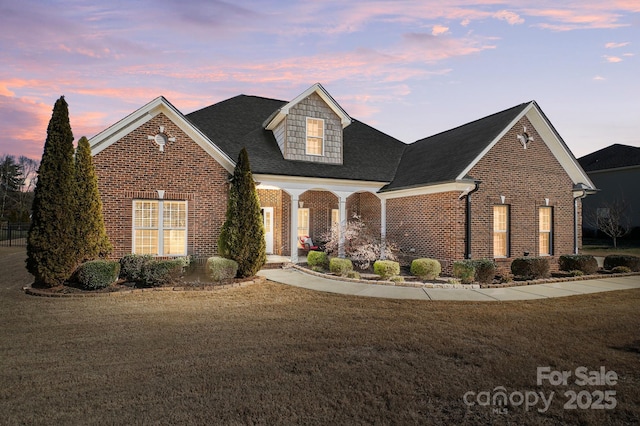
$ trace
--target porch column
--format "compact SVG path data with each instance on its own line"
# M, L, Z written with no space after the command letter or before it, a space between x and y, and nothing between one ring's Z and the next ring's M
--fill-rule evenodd
M341 194L339 196L339 207L340 227L339 240L338 255L341 259L345 257L345 252L344 247L345 237L346 217L346 203L347 195Z
M292 263L298 263L298 210L299 196L303 191L296 191L288 190L291 197L291 202L290 235L290 246L291 254L290 259Z
M385 253L386 245L386 198L380 198L381 208L380 207L381 215L380 223L381 243L380 256L382 260L386 260L386 251Z

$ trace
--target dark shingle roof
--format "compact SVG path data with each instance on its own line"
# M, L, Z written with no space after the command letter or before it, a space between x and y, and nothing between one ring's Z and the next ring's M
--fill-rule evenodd
M267 174L389 182L393 179L400 158L406 145L400 141L356 120L344 129L343 138L343 165L335 165L285 160L271 131L264 130L263 125L266 119L288 102L284 101L245 95L240 95L186 115L187 118L232 159L236 160L241 149L245 146L248 151L253 172Z
M578 159L579 163L586 172L609 169L640 165L640 147L631 146L619 144L612 145L589 154Z
M458 127L415 142L407 146L400 162L395 178L390 184L383 188L383 191L414 187L424 185L455 180L463 171L531 102L528 102Z

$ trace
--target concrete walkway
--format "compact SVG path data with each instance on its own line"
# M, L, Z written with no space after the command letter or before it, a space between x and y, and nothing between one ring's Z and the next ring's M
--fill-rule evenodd
M341 281L310 275L295 269L263 269L258 274L269 280L285 284L308 289L333 293L372 297L397 299L438 300L471 301L500 301L529 300L568 296L627 289L640 288L640 276L608 277L585 280L499 288L475 289L456 289L422 288L380 285Z

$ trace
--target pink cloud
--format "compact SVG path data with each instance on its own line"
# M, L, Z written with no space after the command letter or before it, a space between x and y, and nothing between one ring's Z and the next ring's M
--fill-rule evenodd
M510 24L511 25L523 24L526 21L522 18L516 13L510 11L504 10L500 10L502 11L497 12L493 15L496 19L503 20Z
M629 42L622 42L618 43L612 42L610 42L605 44L605 48L612 49L623 47L629 45Z
M619 57L605 55L604 57L607 62L612 63L618 63L623 61L623 59Z

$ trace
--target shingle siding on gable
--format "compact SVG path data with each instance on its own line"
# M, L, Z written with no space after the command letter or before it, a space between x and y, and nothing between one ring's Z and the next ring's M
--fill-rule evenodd
M164 115L160 114L93 157L96 172L99 177L98 184L103 204L103 211L107 233L114 247L113 258L119 258L132 252L132 204L134 199L158 199L157 190L165 190L165 199L187 201L188 224L187 249L189 254L198 257L208 257L216 254L219 231L225 219L228 184L226 180L228 175L227 171ZM157 134L159 126L164 126L167 135L177 138L175 142L168 142L164 152L160 152L158 147L148 136Z
M285 158L287 158L286 149L286 135L287 117L276 127L273 132L275 138L282 153Z
M322 99L319 95L314 93L291 108L285 121L286 125L285 147L283 154L287 160L305 161L332 164L342 164L342 141L342 125L340 119ZM320 156L306 154L306 117L324 119L324 155ZM279 146L280 141L276 135Z

